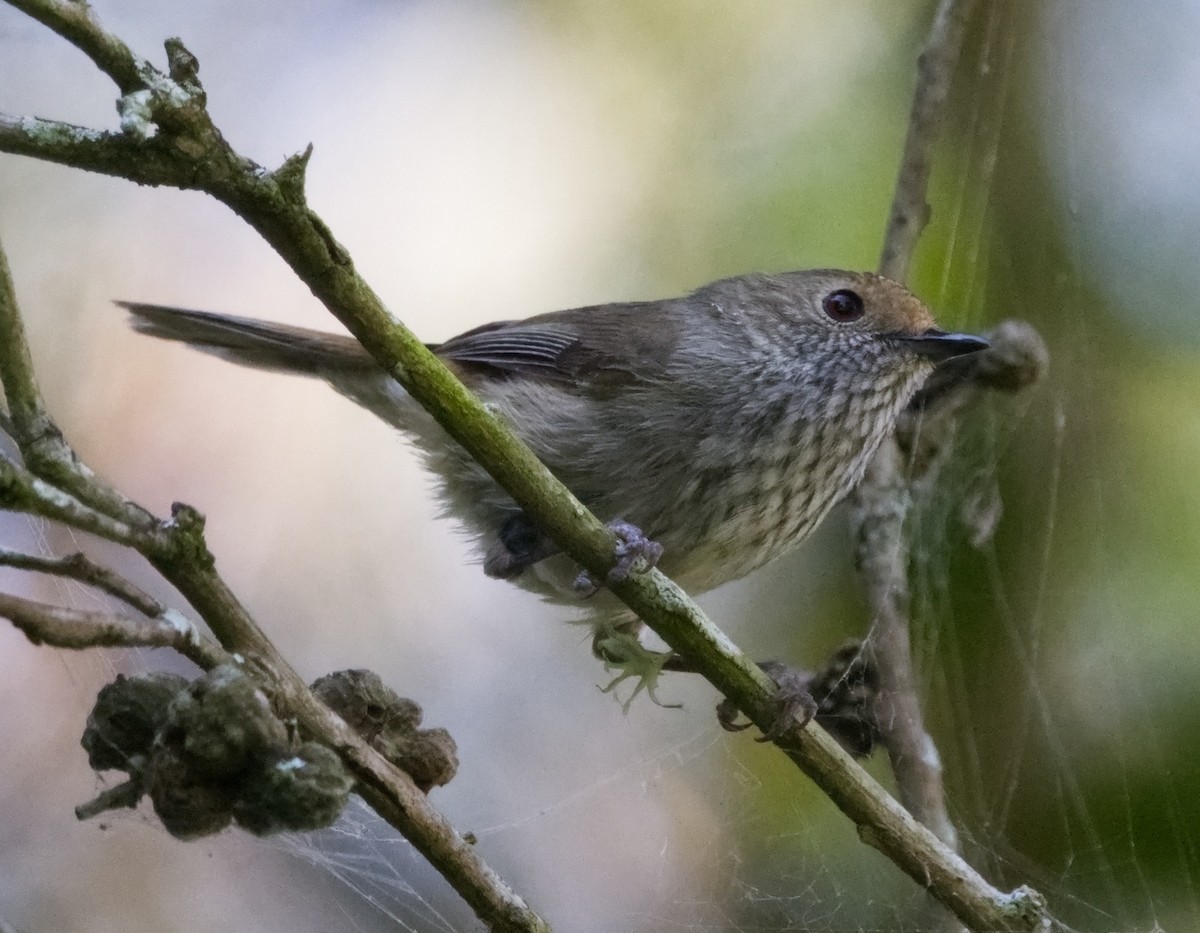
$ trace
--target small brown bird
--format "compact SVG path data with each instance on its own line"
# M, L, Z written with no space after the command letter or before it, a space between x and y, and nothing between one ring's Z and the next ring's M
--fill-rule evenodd
M871 455L938 361L986 348L983 338L939 331L928 308L903 286L874 274L816 270L776 274L752 274L713 282L682 298L579 308L480 326L431 349L512 428L576 495L625 539L619 573L639 554L653 558L661 545L661 569L690 591L701 592L746 574L798 545L859 480ZM122 301L140 332L179 341L247 366L319 377L411 438L438 480L446 509L475 533L487 575L512 580L557 601L577 602L577 567L523 515L518 507L352 338L237 317Z

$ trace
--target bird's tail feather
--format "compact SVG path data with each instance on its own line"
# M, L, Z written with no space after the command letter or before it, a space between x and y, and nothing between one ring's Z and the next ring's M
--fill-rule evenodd
M327 378L338 373L369 372L379 366L354 338L299 327L234 316L142 303L119 301L115 302L130 312L134 328L139 332L165 339L183 342L197 349L243 365L266 370L314 375Z

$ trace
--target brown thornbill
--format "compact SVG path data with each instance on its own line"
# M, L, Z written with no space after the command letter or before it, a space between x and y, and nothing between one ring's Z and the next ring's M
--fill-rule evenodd
M598 305L484 325L431 348L463 381L498 413L566 485L623 539L617 573L627 572L637 555L658 557L660 568L690 591L701 592L742 576L798 545L855 484L896 418L939 361L984 349L986 340L938 330L929 309L903 286L874 274L815 269L781 274L753 274L716 281L678 299ZM319 377L409 436L438 480L446 507L476 536L485 571L560 601L577 602L577 567L527 520L518 507L352 338L257 320L136 303L124 303L141 332L178 341L248 366ZM600 615L620 608L602 596L594 605Z

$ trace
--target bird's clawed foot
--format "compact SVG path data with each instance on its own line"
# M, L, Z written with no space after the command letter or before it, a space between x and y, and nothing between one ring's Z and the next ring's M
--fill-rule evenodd
M617 625L604 625L596 630L593 641L593 653L603 661L608 672L616 672L616 676L601 690L605 693L613 693L620 684L631 679L636 679L634 688L629 697L622 701L622 706L627 713L634 698L644 690L656 705L665 708L679 708L678 704L664 703L657 697L656 690L659 678L664 671L671 669L671 662L676 656L669 652L656 651L643 645L638 635L642 628L640 623Z
M771 725L754 741L767 742L777 739L794 724L801 728L816 716L819 706L809 688L814 676L809 672L795 669L777 661L765 661L758 665L776 684L778 689L772 701L773 712ZM718 722L725 731L742 731L754 724L750 721L738 723L740 711L731 700L725 699L717 707Z
M874 715L875 698L878 692L878 676L860 642L852 641L839 648L821 670L815 673L796 670L776 661L762 662L759 666L778 686L771 723L757 742L773 741L795 724L804 726L813 718L834 737L849 753L858 757L869 755L881 737ZM738 723L739 709L728 699L717 706L718 722L729 731L741 731L752 723Z
M607 582L616 583L627 579L642 561L646 570L655 567L664 550L661 545L647 537L638 526L622 520L616 520L608 523L608 527L619 538L614 547L614 564L607 574ZM582 570L574 581L574 588L579 595L585 598L594 595L601 587L589 571Z

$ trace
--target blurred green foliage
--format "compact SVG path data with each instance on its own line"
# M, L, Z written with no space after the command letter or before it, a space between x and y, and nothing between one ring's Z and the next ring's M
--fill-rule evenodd
M912 281L950 327L984 329L1009 316L1035 323L1052 348L1052 376L1021 399L989 399L971 414L934 501L915 524L914 623L930 722L944 757L949 794L970 857L1001 885L1033 884L1046 892L1059 916L1083 929L1144 929L1176 917L1181 929L1200 922L1194 891L1200 866L1200 765L1194 752L1200 715L1199 643L1194 634L1200 595L1200 484L1200 355L1136 336L1079 265L1078 245L1091 220L1058 209L1041 140L1048 94L1030 62L1044 52L1034 4L982 5L960 74L930 196L933 212ZM754 124L753 49L740 29L762 30L755 13L706 19L694 8L605 3L603 15L580 17L605 46L648 61L647 73L670 74L696 158L668 162L645 214L645 261L664 282L682 285L748 269L835 265L864 269L875 264L905 126L913 71L930 5L904 3L877 13L888 32L887 46L837 88L838 101L791 123L778 111L769 133ZM906 928L912 893L822 815L824 805L796 782L776 755L749 748L738 759L759 778L758 799L728 825L736 840L728 898L738 925L805 929ZM821 564L825 574L773 575L747 614L772 620L778 653L814 662L843 637L866 630L843 534L826 531L800 560ZM975 549L958 515L964 498L995 489L1004 513L994 539ZM724 80L727 70L744 72L735 92ZM748 125L760 136L742 149ZM862 883L874 896L855 900Z

